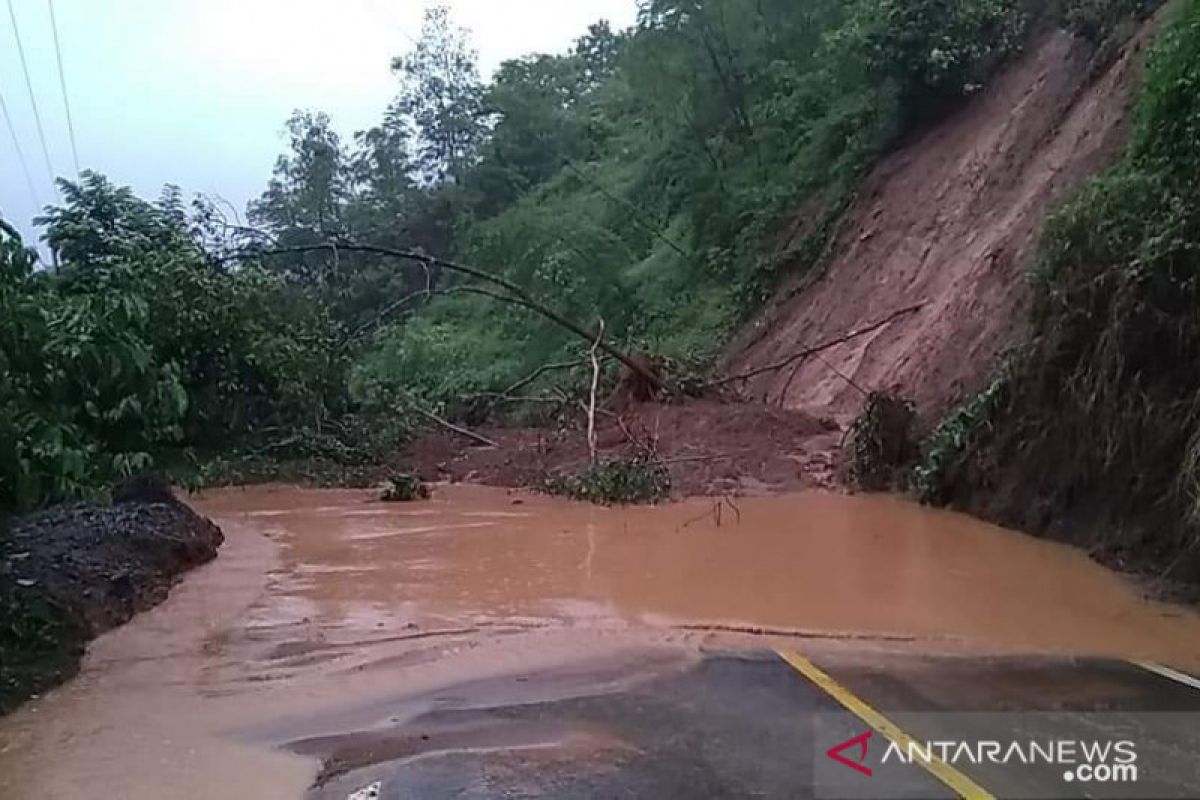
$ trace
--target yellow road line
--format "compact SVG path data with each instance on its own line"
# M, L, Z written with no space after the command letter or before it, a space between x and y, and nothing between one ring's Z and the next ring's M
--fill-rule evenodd
M810 661L794 651L778 650L778 654L791 666L837 701L845 708L906 752L913 746L924 747L894 723L840 684ZM935 757L927 762L919 759L915 761L940 781L967 800L995 800L992 795L954 767Z

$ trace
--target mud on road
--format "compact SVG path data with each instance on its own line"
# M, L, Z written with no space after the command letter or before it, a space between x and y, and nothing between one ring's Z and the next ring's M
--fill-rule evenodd
M87 641L163 601L181 574L214 558L223 539L220 529L182 504L172 501L159 503L136 502L107 506L83 504L58 508L16 519L8 533L0 532L0 715L14 708L21 700L75 675Z
M601 458L623 458L653 453L669 470L674 494L684 496L777 492L816 487L829 488L836 483L836 457L841 438L841 427L833 421L764 404L693 399L678 403L643 403L598 416L598 448ZM577 472L589 464L587 437L581 418L573 426L540 428L484 427L478 431L499 445L495 448L480 447L456 434L438 430L426 431L405 450L400 462L427 481L464 481L511 488L538 486L547 476Z
M839 658L918 652L975 658L991 653L1051 653L1069 659L1084 654L1163 661L1182 667L1200 664L1200 620L1190 611L1145 601L1125 583L1075 550L889 498L807 493L736 500L740 510L715 517L712 501L702 498L655 508L604 509L503 489L443 485L431 501L397 506L375 502L371 493L270 488L215 492L196 501L228 534L221 558L190 575L165 603L95 641L77 679L0 721L0 797L79 798L104 793L129 798L300 797L321 778L331 787L358 780L360 771L438 751L510 745L539 764L588 752L625 753L608 726L578 726L555 715L495 723L470 709L605 695L633 697L658 681L691 674L714 650L743 652L790 646ZM438 722L437 710L462 712Z

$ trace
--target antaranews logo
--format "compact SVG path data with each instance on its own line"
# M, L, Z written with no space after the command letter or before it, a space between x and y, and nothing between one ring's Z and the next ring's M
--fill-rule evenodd
M866 776L873 776L873 770L865 764L868 753L868 743L875 732L869 731L832 747L825 753L829 758ZM857 750L857 759L852 761L843 754L846 750Z
M898 763L925 766L940 762L955 767L976 765L1029 766L1041 764L1063 767L1062 779L1068 783L1135 783L1139 777L1136 746L1131 740L1108 741L1067 739L1031 740L948 740L910 741L904 746L889 740L879 764ZM825 754L834 761L865 776L873 776L875 770L867 764L869 745L875 731L868 731L831 747Z
M1065 782L1106 783L1132 783L1138 780L1137 752L1135 742L1128 740L1089 740L1064 738L1040 740L941 740L908 743L905 748L891 741L880 762L887 764L893 759L900 763L927 765L939 761L955 767L977 765L1024 766L1045 765L1063 767L1062 777Z

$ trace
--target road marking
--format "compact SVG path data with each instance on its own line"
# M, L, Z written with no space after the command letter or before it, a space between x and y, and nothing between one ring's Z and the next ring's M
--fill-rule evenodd
M890 720L840 684L810 661L794 651L778 650L778 654L792 667L872 728L907 752L911 746L923 746ZM967 800L994 800L994 796L952 766L935 757L928 762L916 761L937 779Z
M1190 687L1194 689L1200 690L1200 679L1187 674L1162 665L1151 662L1142 662L1131 662L1143 669L1168 679Z

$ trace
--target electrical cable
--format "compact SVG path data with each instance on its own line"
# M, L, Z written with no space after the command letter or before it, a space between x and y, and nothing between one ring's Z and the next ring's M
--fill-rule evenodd
M52 186L57 190L55 175L50 156L35 93L33 87L14 9L12 0L7 0L7 4L19 55L30 100L47 172Z
M60 87L65 110L74 168L77 176L81 172L72 113L66 81L59 35L53 0L47 0L55 49Z
M12 144L22 169L28 190L35 207L40 207L41 203L32 179L25 156L11 119L2 91L0 91L0 113L4 118L11 138Z

